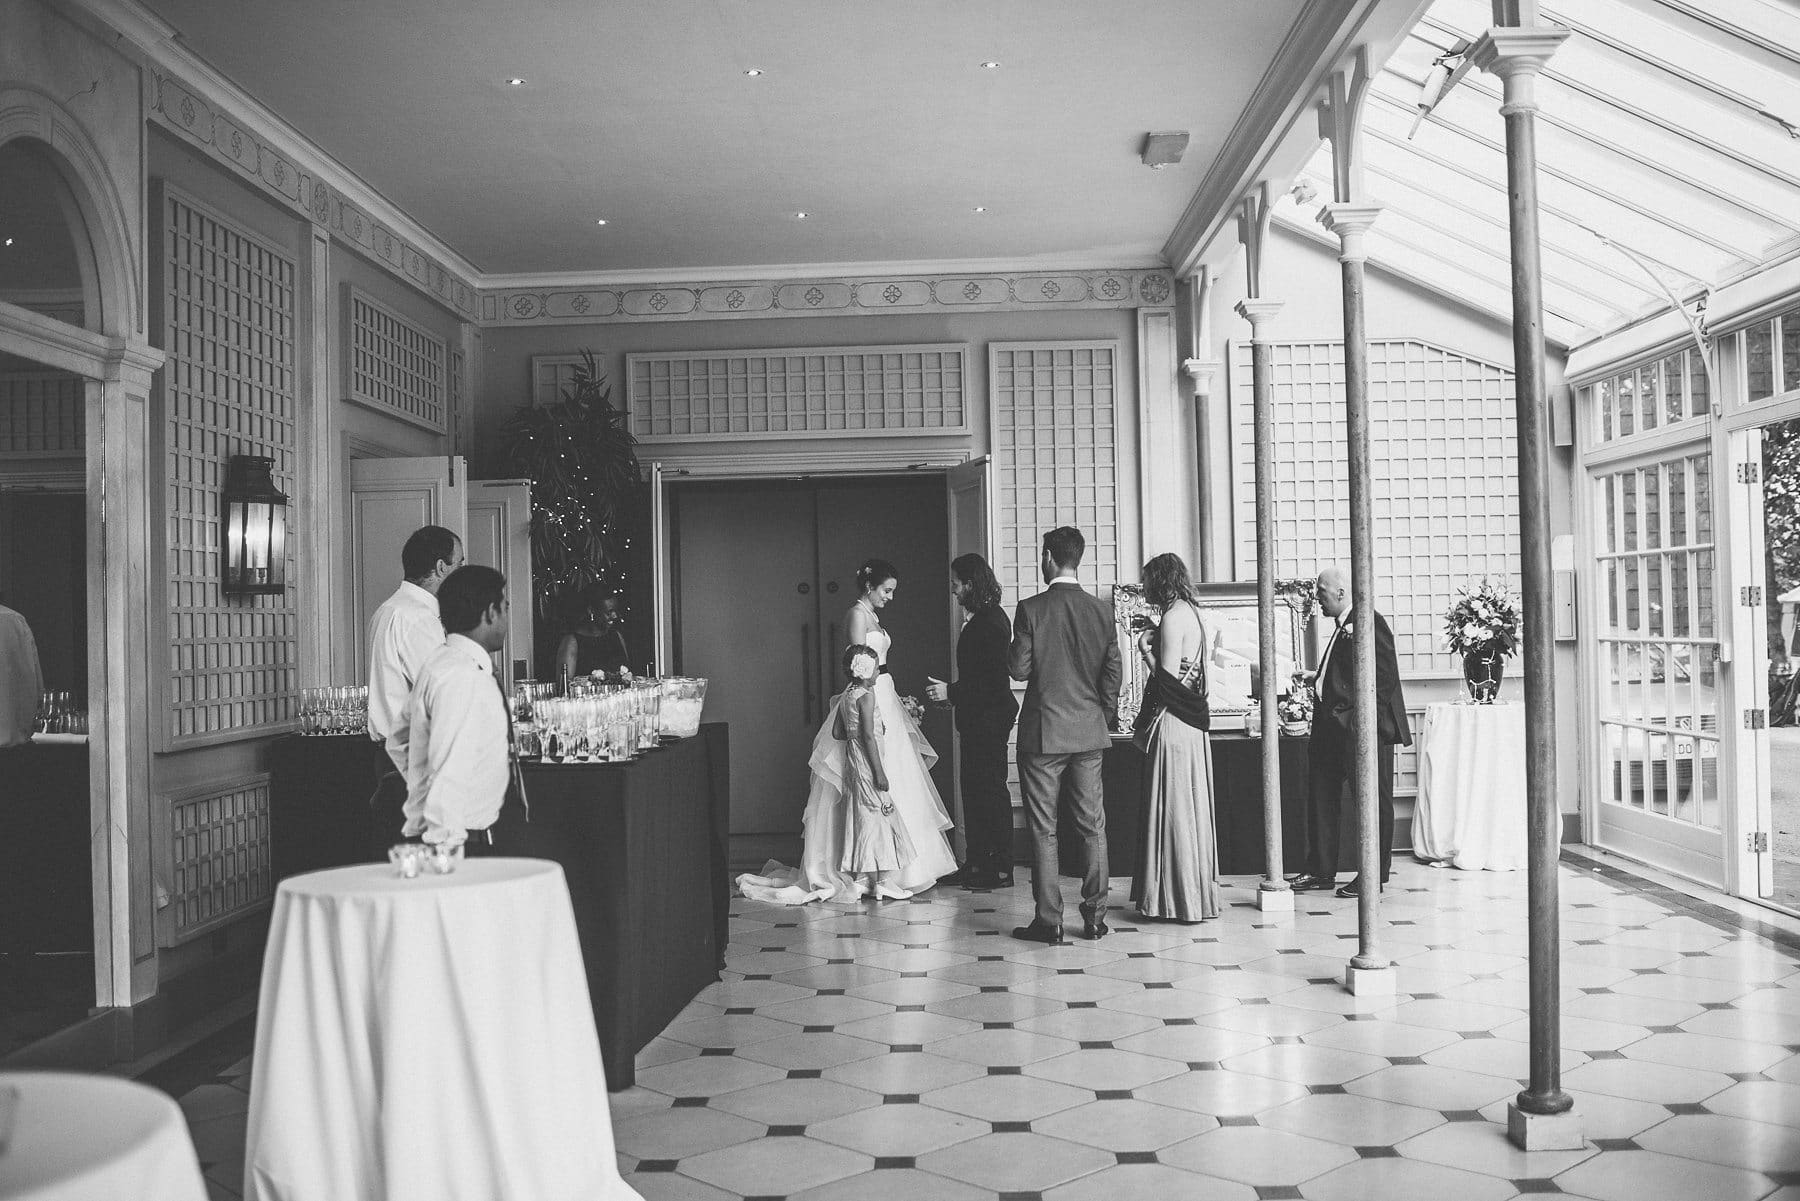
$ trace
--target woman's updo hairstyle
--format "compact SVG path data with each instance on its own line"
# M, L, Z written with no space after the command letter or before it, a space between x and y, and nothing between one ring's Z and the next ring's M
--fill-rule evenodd
M865 594L890 579L897 580L898 572L890 562L879 558L872 558L865 561L857 570L855 578L860 594Z

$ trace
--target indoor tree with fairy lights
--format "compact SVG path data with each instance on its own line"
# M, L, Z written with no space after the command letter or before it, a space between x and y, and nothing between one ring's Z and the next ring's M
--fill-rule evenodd
M635 442L622 413L610 403L610 388L591 351L584 351L573 381L554 402L521 406L505 426L509 466L531 480L533 581L538 615L552 628L564 622L591 588L624 604L631 542L630 519L643 491Z

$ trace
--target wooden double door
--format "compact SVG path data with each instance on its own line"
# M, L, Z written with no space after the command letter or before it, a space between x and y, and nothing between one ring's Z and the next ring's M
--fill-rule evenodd
M899 693L924 699L927 676L950 679L955 625L949 587L950 536L944 473L920 473L903 476L751 482L696 482L671 485L668 498L673 586L673 646L680 673L708 677L707 718L730 722L731 827L739 858L796 854L810 778L806 761L832 697L841 691L846 614L857 598L856 570L866 558L885 558L898 569L897 597L879 615L893 637L892 674ZM928 709L924 730L941 757L933 776L948 808L951 798L952 728L948 710Z

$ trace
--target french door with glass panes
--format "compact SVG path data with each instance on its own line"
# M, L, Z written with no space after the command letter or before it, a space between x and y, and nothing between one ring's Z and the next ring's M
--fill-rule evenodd
M1733 711L1722 689L1711 441L1699 441L1590 469L1597 591L1593 611L1597 631L1595 839L1607 849L1715 886L1725 884L1720 754L1722 715Z

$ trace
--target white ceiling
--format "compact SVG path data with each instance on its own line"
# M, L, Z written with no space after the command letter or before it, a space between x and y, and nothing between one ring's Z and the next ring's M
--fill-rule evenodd
M1336 26L1361 5L1350 0L506 0L147 0L187 46L355 172L486 275L670 271L860 263L1153 264L1300 15ZM1155 172L1138 161L1142 137L1149 130L1187 130L1193 135L1183 164Z

